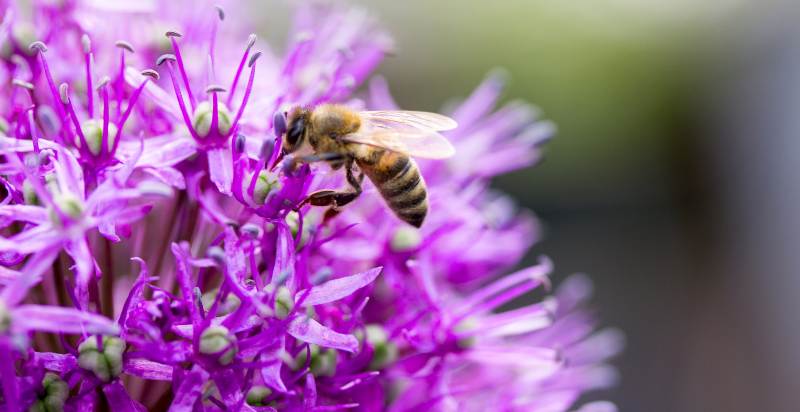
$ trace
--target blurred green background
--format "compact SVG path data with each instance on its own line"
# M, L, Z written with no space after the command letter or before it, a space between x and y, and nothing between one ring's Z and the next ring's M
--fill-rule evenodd
M539 254L549 255L556 263L557 279L577 271L589 273L596 284L596 307L604 325L620 326L628 336L628 348L617 361L623 379L616 389L593 397L613 399L623 411L797 411L800 332L800 256L794 249L800 242L800 183L794 177L800 156L800 5L794 0L598 0L590 1L540 0L471 1L360 0L379 17L396 39L397 54L387 59L380 69L402 107L436 111L453 98L463 98L495 67L507 71L510 81L505 100L522 99L533 103L559 127L557 137L547 144L545 159L538 167L503 176L495 184L541 217L545 236L527 258L532 263ZM285 27L277 9L264 7L265 32L280 33Z

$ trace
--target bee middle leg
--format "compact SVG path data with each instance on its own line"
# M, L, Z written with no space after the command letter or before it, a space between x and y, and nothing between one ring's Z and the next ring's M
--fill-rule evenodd
M355 176L353 169L353 161L349 160L345 164L347 182L352 187L353 191L339 191L328 189L319 190L311 193L301 205L306 204L310 204L316 206L331 206L332 210L338 213L339 208L344 206L350 203L358 197L362 192L361 184L364 178L363 172L359 172L359 176Z

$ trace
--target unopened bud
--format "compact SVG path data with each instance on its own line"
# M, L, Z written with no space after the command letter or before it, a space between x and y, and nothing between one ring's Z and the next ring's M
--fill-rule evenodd
M109 382L121 374L123 365L123 357L126 347L125 342L121 339L117 337L106 336L102 337L102 351L99 350L96 336L90 336L79 345L78 350L79 351L78 362L79 366L86 370L93 372L97 378L104 382Z
M267 406L266 399L272 394L272 390L266 386L256 385L249 390L247 394L246 400L248 405L253 406Z
M64 405L69 396L69 389L68 384L64 381L56 374L48 371L42 381L42 389L33 404L29 407L28 412L62 412L64 409Z
M81 130L86 141L90 152L97 157L101 152L104 138L103 131L103 121L98 119L90 119L83 122L81 126ZM108 123L108 143L107 147L109 151L114 145L116 141L118 129L116 125L112 123ZM75 135L75 145L77 148L81 148L82 144L80 136Z
M399 253L412 251L420 245L422 238L419 232L416 228L405 226L400 226L395 232L390 241L390 247L393 252L397 252Z
M294 299L289 289L285 286L280 286L277 290L275 296L275 303L274 307L275 311L275 316L279 319L283 319L287 318L289 314L294 308Z
M373 357L368 368L375 370L381 369L391 364L397 360L398 352L396 345L390 341L387 332L382 326L375 324L370 324L365 326L366 344L372 348L373 352Z
M213 116L213 107L210 102L204 101L198 105L194 113L192 123L194 129L200 138L210 135ZM232 126L232 118L229 110L225 104L220 102L218 104L217 119L218 133L224 137L229 133Z
M6 304L0 299L0 334L4 333L10 329L12 320L11 313L8 308Z
M237 353L237 341L235 336L224 326L218 325L206 328L201 334L199 350L203 354L217 356L218 362L222 365L230 364L233 360Z
M234 294L230 293L225 298L225 300L220 303L217 309L216 316L222 316L234 312L241 304L241 300ZM214 289L208 292L207 292L200 298L204 308L208 310L211 308L216 300L219 293L219 289Z
M257 178L253 193L253 199L256 204L263 205L270 194L281 189L281 183L276 175L263 169L259 174ZM249 186L249 179L243 181L243 184Z

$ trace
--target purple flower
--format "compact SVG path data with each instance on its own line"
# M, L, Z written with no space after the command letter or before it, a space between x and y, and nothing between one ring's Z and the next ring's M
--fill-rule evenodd
M418 162L426 181L431 212L421 230L398 221L368 181L362 196L336 213L306 204L310 192L344 186L343 174L284 152L281 145L290 108L331 102L378 109L397 109L384 79L372 79L366 97L354 94L394 45L369 12L339 3L302 2L294 9L286 52L280 56L251 34L247 13L231 2L226 9L187 2L136 1L104 2L75 0L44 5L36 2L28 19L11 3L0 26L0 95L0 352L2 403L6 410L92 410L103 403L118 411L171 410L177 411L506 410L605 412L616 410L607 401L576 405L584 393L613 385L617 374L607 363L623 346L620 332L596 329L597 320L584 308L592 290L587 277L570 277L551 294L549 276L554 267L548 259L509 274L539 235L535 218L489 187L493 176L534 164L555 128L526 103L516 102L495 109L504 80L495 72L449 114L460 126L446 134L458 152L452 159Z

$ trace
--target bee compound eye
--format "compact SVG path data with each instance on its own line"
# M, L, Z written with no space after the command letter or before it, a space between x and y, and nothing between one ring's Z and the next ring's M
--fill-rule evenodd
M291 124L287 133L287 141L290 145L295 146L301 139L305 129L305 119L299 118Z

